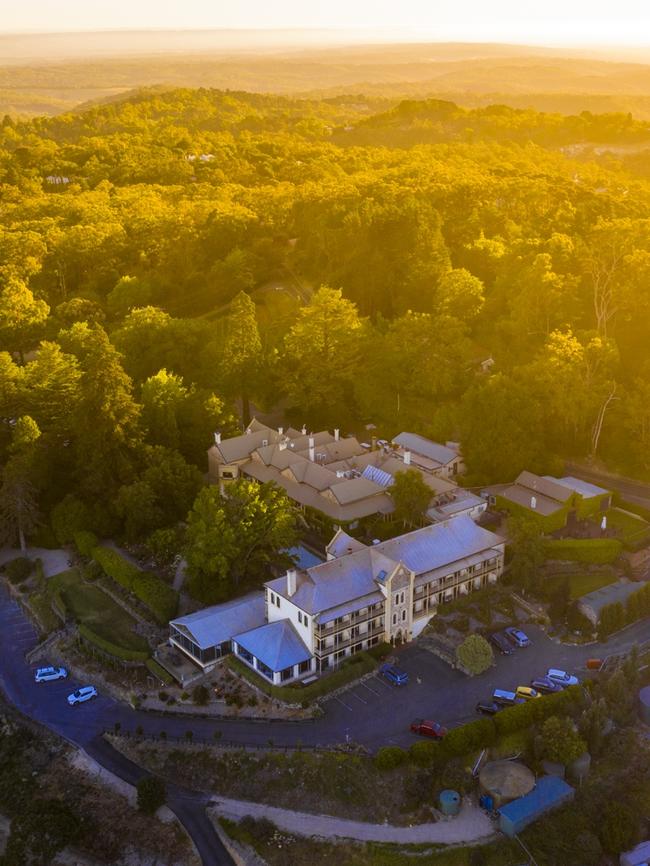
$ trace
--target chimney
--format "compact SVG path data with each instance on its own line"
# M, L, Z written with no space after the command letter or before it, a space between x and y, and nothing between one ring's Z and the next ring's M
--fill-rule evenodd
M335 428L334 431L334 437L335 441L339 441L340 437L340 432L339 428Z
M284 428L282 427L278 427L278 433L281 437L282 436L284 432Z
M303 436L306 435L307 432L306 425L303 424L301 431L301 432Z
M315 441L313 436L309 436L309 457L310 461L314 462L315 458Z
M216 445L222 444L221 443L221 433L219 432L215 432L214 435L214 441Z
M410 465L411 463L411 451L409 450L405 450L403 454L403 461L405 465Z
M531 501L530 503L531 509L536 509L537 504L537 500L535 496L533 496L531 497Z
M290 599L294 595L296 591L297 575L296 569L287 569L287 594Z

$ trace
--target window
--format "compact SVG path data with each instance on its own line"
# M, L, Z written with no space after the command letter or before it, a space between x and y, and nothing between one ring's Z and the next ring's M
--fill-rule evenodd
M299 674L302 674L311 670L311 660L307 660L299 663Z
M395 603L396 605L399 604L399 593L395 594Z
M293 678L294 674L293 665L281 671L280 676L281 681L283 682Z
M280 597L278 596L276 596L276 605L279 609L280 605Z
M275 597L273 592L271 592L270 595L270 601L272 605L275 604Z
M400 601L403 605L405 597L404 592L401 593Z
M307 616L305 614L304 616L304 620L303 618L304 624L307 628L309 625L309 621Z
M402 621L404 621L406 620L406 616L407 614L406 610L403 610L402 613Z
M301 625L302 623L302 614L299 610L298 612L298 621Z
M393 625L396 625L397 623L397 613L394 613L393 616Z

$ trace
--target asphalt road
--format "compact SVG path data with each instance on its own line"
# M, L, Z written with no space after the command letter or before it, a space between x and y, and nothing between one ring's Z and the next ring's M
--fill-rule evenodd
M594 468L584 466L580 464L567 463L566 468L571 474L586 481L600 486L608 490L613 490L618 492L628 501L650 509L650 484L620 476L602 472Z
M376 675L326 702L322 719L299 722L201 718L137 711L102 694L95 700L70 708L65 698L77 685L73 680L35 684L32 669L23 656L38 640L32 624L4 587L0 587L0 686L7 697L19 710L82 748L106 768L132 783L145 772L116 751L100 735L119 722L123 731L134 731L139 725L147 735L165 731L169 737L183 737L190 729L195 739L213 739L215 731L220 731L223 741L244 746L267 746L271 740L276 746L328 746L353 741L373 750L385 744L409 745L416 738L408 729L413 718L431 718L449 727L473 719L476 701L489 698L494 688L514 689L553 667L584 674L587 658L604 658L650 639L650 619L634 624L604 644L571 647L551 641L538 626L525 627L533 646L515 651L511 656L497 656L495 666L480 676L469 678L452 669L416 642L400 650L398 664L411 675L408 686L395 688ZM169 791L169 803L194 840L206 866L219 866L232 862L204 813L207 795L172 787Z

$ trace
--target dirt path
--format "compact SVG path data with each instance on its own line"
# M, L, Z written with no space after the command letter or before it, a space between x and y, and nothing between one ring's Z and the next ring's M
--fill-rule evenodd
M42 559L44 576L47 578L69 569L69 558L70 554L67 551L59 549L49 549L34 547L28 547L24 555L33 561L38 558ZM23 555L19 549L13 548L2 548L0 551L0 565L12 560Z
M486 814L475 806L464 804L458 817L433 823L402 827L386 824L371 824L328 816L297 812L262 804L219 797L211 797L211 810L219 815L231 819L238 820L247 815L267 818L284 831L305 837L339 838L390 843L407 844L437 843L446 844L484 842L495 833L495 828Z

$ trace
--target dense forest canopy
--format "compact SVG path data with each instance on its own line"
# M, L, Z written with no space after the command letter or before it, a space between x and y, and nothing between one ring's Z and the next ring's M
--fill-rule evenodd
M441 439L461 439L473 481L508 481L522 469L551 471L562 458L596 456L618 469L650 477L650 151L642 150L650 125L625 114L561 116L496 106L466 110L444 101L405 102L373 114L350 99L305 100L202 89L154 89L78 113L21 121L5 117L0 130L0 438L5 470L0 502L8 513L18 500L25 515L45 513L67 493L94 510L96 524L137 534L173 524L188 510L214 429L236 430L235 406L285 407L291 420L354 429L372 421L388 435L407 428ZM601 141L635 151L598 154L584 143ZM173 486L184 492L172 505L167 494ZM97 489L105 492L106 507L96 503Z

